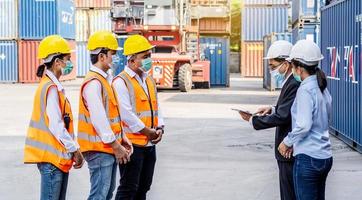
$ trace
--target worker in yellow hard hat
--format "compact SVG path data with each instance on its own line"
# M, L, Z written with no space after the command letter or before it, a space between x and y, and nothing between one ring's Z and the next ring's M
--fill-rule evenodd
M118 103L110 83L113 77L108 72L116 55L116 51L120 49L116 38L111 32L105 31L98 31L90 36L87 47L90 52L92 66L87 74L81 87L80 101L79 105L78 140L82 152L88 164L90 175L91 188L88 200L108 200L112 198L115 185L117 163L127 163L133 151L132 145L123 133L120 113L118 107Z
M38 58L43 60L44 63L38 67L37 76L41 78L40 83L36 91L34 101L32 114L26 138L24 156L24 162L28 164L37 164L41 177L41 199L47 200L54 199L65 199L68 180L68 173L72 166L77 169L82 167L83 163L83 157L79 149L79 146L74 138L73 127L73 117L70 104L65 95L64 89L59 80L62 75L66 75L72 71L73 65L70 60L71 49L67 41L58 35L52 35L43 39L39 45Z
M127 57L128 63L123 72L117 75L113 82L113 87L116 93L118 100L125 132L132 143L134 147L134 152L129 163L125 164L120 164L120 185L117 191L116 200L131 199L141 200L146 199L146 194L150 189L153 177L156 160L156 144L161 141L164 131L164 123L157 96L157 92L156 85L152 77L148 75L148 71L152 68L151 50L153 47L146 38L140 35L132 35L124 42L124 53Z

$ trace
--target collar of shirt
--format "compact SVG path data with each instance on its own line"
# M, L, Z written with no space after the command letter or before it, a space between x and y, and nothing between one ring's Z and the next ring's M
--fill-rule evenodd
M290 73L287 77L286 76L283 82L282 81L282 86L286 85L285 84L292 75L294 73Z
M145 82L146 76L147 78L147 73L143 72L142 76L142 80L140 76L139 78L139 75L127 66L126 66L124 70L125 70L125 72L133 78L136 77L136 79L138 78L144 82Z
M301 85L305 85L309 83L316 82L317 80L317 79L316 75L312 75L308 77L302 81Z
M106 78L110 75L109 74L98 68L94 66L91 66L90 70L94 72L99 73L101 75L106 79L108 79Z
M64 88L61 84L60 82L50 70L46 70L46 75L55 83L58 89L58 91L65 93L64 92Z

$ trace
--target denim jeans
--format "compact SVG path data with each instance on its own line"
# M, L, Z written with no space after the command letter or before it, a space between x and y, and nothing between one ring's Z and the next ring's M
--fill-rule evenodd
M87 162L90 174L90 179L91 185L90 194L87 200L109 200L112 198L114 189L115 189L116 178L117 166L114 155L98 152L85 152L84 155L85 159Z
M120 184L118 188L115 200L146 200L147 193L150 189L152 183L154 171L156 160L156 146L148 147L138 147L134 146L134 152L131 156L131 161L124 165L124 164L119 166L120 172Z
M295 189L297 200L325 200L325 191L326 181L328 174L331 169L333 161L333 157L326 159L316 159L304 154L300 154L296 156L293 170L294 182Z
M38 163L37 166L41 175L41 192L40 199L43 200L65 200L69 174L63 172L53 165L49 163Z

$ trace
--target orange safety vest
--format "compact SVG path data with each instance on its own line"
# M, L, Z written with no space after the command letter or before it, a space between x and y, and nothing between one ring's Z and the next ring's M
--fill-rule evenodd
M142 87L135 78L133 78L127 73L124 71L118 75L115 79L119 78L123 79L126 85L129 92L132 107L133 111L138 117L145 125L146 127L151 128L156 128L158 125L158 104L156 84L152 78L148 76L146 79L146 83L148 90L148 96ZM146 146L149 141L147 137L143 134L139 133L134 133L127 127L129 127L126 122L122 121L123 126L127 136L135 146Z
M86 106L82 95L85 85L89 82L93 80L99 80L102 86L102 94L103 104L112 130L115 135L116 139L120 142L122 142L122 128L121 124L120 113L118 109L118 104L113 90L111 86L105 78L101 75L93 71L89 71L86 76L84 81L81 87L80 101L79 106L78 137L78 141L80 148L82 152L93 151L102 152L106 153L113 154L113 150L109 144L103 143L101 139L93 125L90 118L90 114Z
M56 139L49 129L49 119L46 113L46 109L47 95L50 87L56 86L49 77L45 75L41 80L39 85L36 91L31 120L29 125L25 144L24 157L24 163L50 163L52 164L62 171L67 173L71 169L73 162L71 153L68 153L63 144ZM70 118L70 123L68 131L74 140L73 122L73 118L70 104L62 92L58 92L59 98L60 107L62 115L69 114Z

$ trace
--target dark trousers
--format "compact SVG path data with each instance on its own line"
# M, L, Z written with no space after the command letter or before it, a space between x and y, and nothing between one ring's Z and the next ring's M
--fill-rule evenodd
M280 194L281 200L294 200L296 199L295 194L293 178L293 168L294 162L292 162L278 161L279 174Z
M134 152L131 157L131 161L124 165L119 165L120 173L120 184L117 190L116 200L146 200L146 194L150 189L152 182L156 160L156 146L150 147L134 147Z
M326 181L328 174L331 169L333 161L333 158L325 159L316 159L311 157L304 154L301 154L296 156L294 167L294 182L296 194L298 200L325 200L325 191Z

